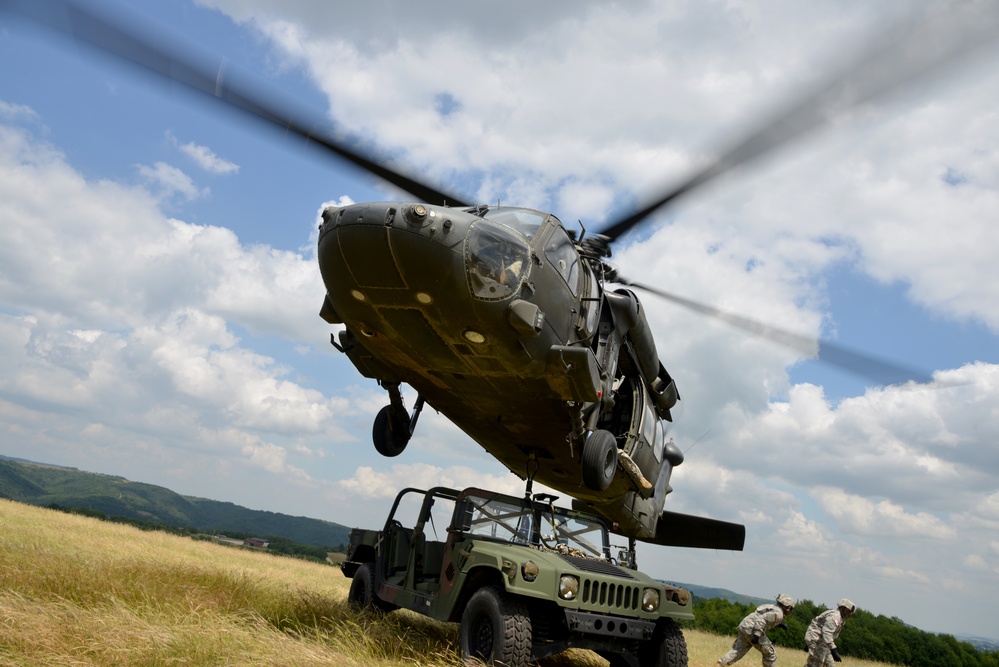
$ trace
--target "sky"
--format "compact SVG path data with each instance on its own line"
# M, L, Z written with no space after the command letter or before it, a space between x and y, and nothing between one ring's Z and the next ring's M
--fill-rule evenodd
M682 395L670 433L687 458L674 474L667 508L746 524L748 537L742 553L640 546L639 566L653 576L770 597L782 592L830 606L844 596L872 613L896 616L927 631L997 637L993 617L999 593L999 95L999 50L991 45L871 102L832 109L821 128L696 190L615 244L612 260L629 278L715 307L916 368L932 379L882 387L650 296L642 298L661 354ZM0 454L121 476L186 494L362 527L379 526L396 492L404 486L482 486L521 495L524 484L440 415L426 409L408 449L394 460L381 458L370 443L371 422L388 396L328 343L333 328L319 317L323 288L315 258L316 227L323 205L408 197L285 136L0 13ZM263 0L146 0L130 12L176 48L224 57L229 71L308 111L338 135L467 200L527 206L553 212L568 226L597 230L684 176L921 13L958 3L769 0L504 3Z

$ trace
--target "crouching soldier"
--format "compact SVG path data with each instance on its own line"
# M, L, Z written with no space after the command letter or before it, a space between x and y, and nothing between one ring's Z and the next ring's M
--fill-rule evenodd
M849 600L844 598L839 601L836 608L825 611L814 618L811 622L806 632L805 639L809 651L805 667L832 667L833 663L841 661L835 642L839 635L845 622L854 612L857 607Z
M784 625L784 618L793 611L795 603L793 598L784 594L779 594L776 599L776 604L765 604L760 606L741 621L738 627L738 634L729 652L719 659L717 665L724 667L741 659L750 649L755 647L762 655L762 667L774 667L777 658L775 648L766 633L773 628Z

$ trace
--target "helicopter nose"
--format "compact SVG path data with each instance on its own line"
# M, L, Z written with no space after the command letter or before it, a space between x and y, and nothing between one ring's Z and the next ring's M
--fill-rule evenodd
M335 256L330 259L343 265L350 276L355 299L359 296L358 290L369 289L404 289L407 283L400 273L391 248L389 232L393 224L397 211L395 207L385 206L361 205L334 209L328 207L324 212L324 233L333 233L336 237L335 249L330 250ZM325 245L321 235L320 241L321 249Z
M320 265L330 298L341 316L351 307L344 301L377 309L415 309L425 313L435 309L440 299L465 290L462 263L462 246L469 224L463 212L422 204L381 203L352 205L324 210L318 250Z

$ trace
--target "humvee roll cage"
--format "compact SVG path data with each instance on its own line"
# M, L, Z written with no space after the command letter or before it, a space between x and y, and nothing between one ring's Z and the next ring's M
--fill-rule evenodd
M424 499L413 531L422 532L427 522L433 520L431 511L438 498L455 502L455 509L447 531L467 534L477 538L553 550L576 550L586 557L611 561L608 527L601 517L578 510L568 510L554 506L555 496L541 493L519 499L507 495L476 488L469 488L461 491L441 486L425 490L414 487L405 488L398 494L388 515L386 530L391 526L403 498L410 493L423 495ZM600 544L593 544L594 536Z

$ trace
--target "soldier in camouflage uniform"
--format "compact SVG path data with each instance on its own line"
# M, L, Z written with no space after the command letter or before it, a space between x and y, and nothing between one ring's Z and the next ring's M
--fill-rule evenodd
M757 609L742 620L738 627L738 634L729 652L717 661L717 665L724 667L741 659L753 646L762 653L762 667L774 667L777 658L776 652L772 643L765 633L772 628L780 626L786 628L784 618L792 612L796 601L788 595L781 594L776 597L776 604L768 604L760 605Z
M852 615L857 607L849 599L841 599L837 604L836 608L825 611L814 618L806 631L805 640L809 650L808 656L805 667L832 667L833 663L841 661L835 642L841 631L846 619Z

